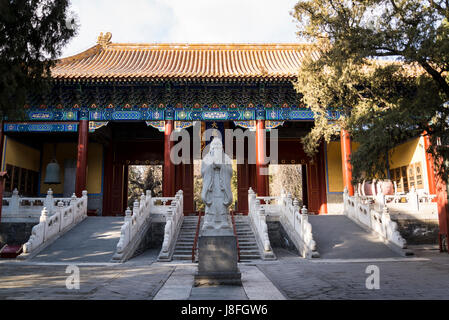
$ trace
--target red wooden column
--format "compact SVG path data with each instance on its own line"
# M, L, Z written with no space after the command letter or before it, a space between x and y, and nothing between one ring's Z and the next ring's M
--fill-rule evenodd
M175 166L175 190L183 190L184 215L188 215L194 213L195 213L194 206L194 163L186 164L183 163Z
M87 184L87 163L88 141L88 132L89 122L86 118L79 121L78 135L79 133L78 140L77 166L76 173L75 192L77 197L82 197L82 191L86 190Z
M426 131L423 133L424 141L424 146L426 153L427 174L428 178L429 188L429 194L436 194L436 180L435 176L434 159L431 153L427 152L431 145L430 140L430 138Z
M163 181L163 197L171 197L175 195L175 167L170 158L170 154L173 143L170 139L170 136L174 129L174 120L165 120L164 144L164 158Z
M257 120L256 129L256 166L257 188L257 192L256 192L258 196L269 196L269 188L268 175L263 175L260 173L267 173L268 166L265 159L266 151L266 141L265 124L265 120Z
M3 197L4 187L7 176L6 172L1 172L0 173L0 223L1 221L2 209ZM0 130L0 166L2 166L3 162L3 158L4 136L4 124L3 120L1 121L0 122L1 127ZM0 172L2 169L3 168L0 168Z
M341 129L341 144L342 164L343 182L345 187L347 188L350 196L354 196L354 188L352 184L352 166L350 162L350 158L352 150L351 147L351 141L349 133L345 129Z
M323 141L320 146L317 162L318 162L319 185L320 201L319 215L320 214L326 214L328 213L327 202L327 187L326 180L325 155L326 157L325 149L325 145L324 141Z
M439 223L439 237L440 251L443 251L442 243L444 238L446 241L446 249L449 245L449 212L447 186L441 179L438 179L436 189L438 209ZM449 254L449 249L448 252Z

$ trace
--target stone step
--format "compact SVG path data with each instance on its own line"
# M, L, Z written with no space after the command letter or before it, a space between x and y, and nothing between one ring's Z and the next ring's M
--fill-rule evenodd
M240 260L244 260L251 259L251 260L256 259L261 259L260 254L256 253L258 254L248 254L240 253Z
M243 259L260 259L260 254L258 253L250 253L246 254L244 253L240 253L240 257L241 261Z
M177 242L175 247L188 247L188 246L192 247L194 242L193 241L191 242Z
M174 254L173 256L173 260L189 260L191 261L192 257L191 253L190 255L183 255L179 254L179 255Z
M236 232L239 243L241 261L250 261L260 259L260 255L254 234L246 216L240 216L235 218L236 226ZM191 254L197 229L198 217L185 217L174 249L173 260L191 260Z
M251 232L237 232L237 236L250 236L254 234Z
M192 251L193 250L175 250L174 255L190 255L191 257Z
M244 243L258 243L254 240L256 239L238 239L239 244Z
M253 249L258 250L258 247L256 243L252 243L248 242L249 243L239 243L240 250L241 249L251 249L249 248Z
M243 236L239 236L237 237L239 241L242 240L255 240L255 236L253 235L247 235Z
M240 253L243 254L251 254L260 255L258 248L256 248L245 250L245 249L240 247Z

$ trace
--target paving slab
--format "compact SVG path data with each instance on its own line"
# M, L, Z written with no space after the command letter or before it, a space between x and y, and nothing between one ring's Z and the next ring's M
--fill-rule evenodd
M260 271L256 265L253 266L249 265L240 265L240 270L242 274L242 283L246 294L249 300L283 300L287 299L284 296L266 276Z
M248 300L248 298L242 285L241 286L217 285L219 286L207 286L193 287L190 295L189 300Z
M365 300L398 300L409 299L413 300L430 299L449 299L448 291L449 285L449 257L447 253L428 252L419 256L420 260L374 260L363 262L353 262L342 263L329 260L322 262L318 260L308 261L288 262L271 264L259 264L259 268L282 293L289 299L330 300L350 299ZM379 271L379 289L370 289L366 287L367 278L373 274L366 271L371 266L376 266Z
M80 285L78 289L67 289L66 282L71 273L66 273L68 266L60 265L42 265L0 264L0 300L86 300L121 300L134 299L141 300L153 298L170 275L174 268L141 266L137 267L119 265L109 266L79 266Z
M98 263L78 263L80 274L80 289L69 290L66 286L68 264L24 261L0 261L0 300L12 299L29 300L54 300L73 299L77 300L94 299L114 300L135 299L139 300L150 299L234 300L259 299L267 300L282 299L388 299L449 299L449 255L435 250L422 250L416 251L416 257L411 259L319 259L309 260L286 254L276 261L264 261L238 264L242 273L243 287L193 287L193 279L197 266L191 263L151 263L155 253L144 255L139 259L122 264ZM376 266L379 270L379 290L371 290L366 287L368 266Z
M194 284L194 274L196 271L196 266L177 266L175 271L171 274L170 278L166 281L164 285L154 298L156 300L188 300L190 296L192 288Z

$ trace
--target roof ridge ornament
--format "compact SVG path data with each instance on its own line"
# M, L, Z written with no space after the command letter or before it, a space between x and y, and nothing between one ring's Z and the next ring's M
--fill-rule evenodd
M107 32L104 36L103 33L104 32L101 32L97 40L97 44L100 45L104 48L109 44L111 43L112 34L111 32Z

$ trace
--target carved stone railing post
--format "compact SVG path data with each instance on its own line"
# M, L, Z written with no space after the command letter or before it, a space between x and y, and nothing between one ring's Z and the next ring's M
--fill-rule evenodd
M140 197L140 210L143 211L145 209L146 197L144 193L142 193Z
M125 212L124 222L126 223L129 222L130 224L132 217L132 212L129 207L128 207L126 211Z
M172 236L173 220L173 211L171 207L167 212L166 215L166 223L164 233L164 241L162 245L162 251L164 254L168 254L169 250L169 248Z
M41 213L40 219L39 222L46 222L48 218L49 214L49 213L46 207L44 207Z
M293 226L295 230L297 228L297 224L298 222L295 216L296 216L296 213L299 213L299 201L295 198L293 202L293 211L294 217L293 222L294 220L294 224Z
M51 188L47 191L47 195L44 201L44 207L46 207L49 212L52 213L54 210L54 205L53 192Z
M248 205L249 213L253 212L255 203L256 195L252 188L249 188L248 193Z
M183 190L179 190L177 193L179 204L182 209L183 207Z
M259 211L259 218L260 232L262 237L263 243L263 245L265 252L270 252L272 251L269 238L268 232L268 228L266 222L266 217L265 210L262 208L260 208Z
M281 192L279 199L279 205L281 206L285 206L285 203L287 196L285 189L282 189Z
M77 204L77 198L75 194L73 194L70 201L70 207L72 208L73 212L74 221L79 221L80 217L79 216L79 212Z
M414 187L413 186L408 194L407 198L410 208L411 211L414 212L418 212L419 210L419 196Z
M301 214L306 215L308 214L308 210L305 205L304 205L301 210Z
M17 189L14 189L10 202L9 206L11 211L12 212L16 214L20 213L19 212L20 200L19 193Z
M290 206L292 205L292 195L293 194L289 193L287 195L287 205Z

